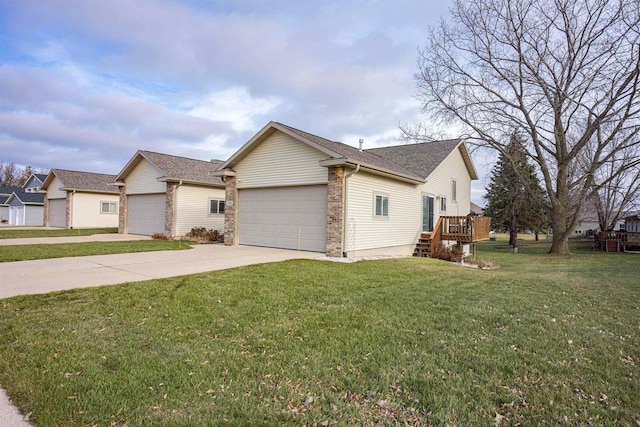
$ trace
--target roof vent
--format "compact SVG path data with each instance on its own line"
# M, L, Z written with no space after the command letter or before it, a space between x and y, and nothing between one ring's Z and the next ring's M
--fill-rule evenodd
M362 151L363 149L363 139L361 139L363 138L359 139L359 151Z

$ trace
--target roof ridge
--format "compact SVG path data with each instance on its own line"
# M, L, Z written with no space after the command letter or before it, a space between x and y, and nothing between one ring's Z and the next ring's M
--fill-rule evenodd
M178 158L181 158L187 160L197 161L206 163L210 163L214 161L222 161L218 159L204 160L202 160L188 157L170 154L157 152L148 150L139 150L139 152L144 153L148 153L155 154L163 156Z
M410 143L394 145L391 145L376 147L362 149L365 151L368 151L380 149L399 147L403 147L423 145L427 145L433 143L437 143L452 142L456 141L458 142L462 142L463 138L449 138L451 139L439 140L427 141L415 143Z
M82 173L98 175L102 175L117 176L114 174L112 174L97 172L84 171L74 170L59 168L54 168L50 171L62 171L67 172Z

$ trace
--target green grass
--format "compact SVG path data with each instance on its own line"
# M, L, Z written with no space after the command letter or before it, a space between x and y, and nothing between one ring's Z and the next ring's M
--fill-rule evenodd
M117 233L118 229L116 228L92 228L90 229L8 229L10 230L0 229L0 239L19 238L33 238L56 237L79 236L85 236L97 234L108 234Z
M193 243L185 241L147 240L134 241L96 242L78 243L18 245L0 246L0 262L6 262L80 256L113 254L170 250L190 249Z
M549 244L524 243L517 254L510 253L503 241L480 244L479 257L502 265L496 270L467 269L441 261L417 258L370 261L347 264L307 260L297 260L161 280L0 300L0 383L37 426L99 426L306 425L327 421L331 425L429 425L518 425L634 425L640 416L640 259L639 255L595 253L576 246L572 255L555 257L544 254Z

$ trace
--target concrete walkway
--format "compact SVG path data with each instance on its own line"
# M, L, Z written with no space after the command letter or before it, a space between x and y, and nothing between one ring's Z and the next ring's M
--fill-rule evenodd
M128 234L124 234L111 233L107 234L97 234L85 236L73 236L53 237L31 238L20 238L0 239L0 246L39 244L49 244L70 243L93 242L127 241L140 240L150 240L151 236L147 236Z
M177 251L165 251L66 258L0 263L0 299L20 295L37 294L77 288L116 284L177 276L231 268L253 264L274 262L297 258L323 259L324 255L317 253L257 247L239 246L226 247L221 244L195 245L192 249ZM25 427L31 426L11 403L4 391L0 387L0 426ZM45 239L58 239L57 242L69 242L70 237ZM113 236L111 235L94 235L92 240L96 242L96 236ZM37 239L11 239L15 240L28 240L32 242Z

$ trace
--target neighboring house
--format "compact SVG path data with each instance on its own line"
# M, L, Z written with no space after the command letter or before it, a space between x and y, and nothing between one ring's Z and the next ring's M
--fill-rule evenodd
M42 226L44 223L44 195L38 192L46 176L45 174L32 174L19 190L15 191L9 196L5 202L9 207L9 224L20 226Z
M596 213L586 211L581 214L575 229L574 233L577 234L585 235L589 234L593 232L601 231L597 213ZM622 217L616 224L615 230L624 230L624 220Z
M10 195L14 192L22 190L21 187L13 186L0 186L0 223L5 223L5 224L9 222L9 205L7 202Z
M117 176L113 175L57 169L52 169L43 182L41 189L46 192L44 208L44 224L47 226L65 228L83 228L118 227L118 213L119 193L117 188L112 184Z
M185 235L194 227L202 227L222 231L224 224L225 195L224 182L211 174L224 162L220 160L204 161L146 151L138 151L117 176L115 184L120 190L119 232L146 235L160 233L172 238Z
M345 144L328 140L276 122L270 122L224 163L216 173L226 179L225 245L242 244L323 252L333 257L374 254L411 255L422 232L432 232L439 216L468 215L470 211L470 183L478 176L466 147L461 139L360 150Z
M471 202L470 205L470 211L473 215L477 215L479 216L484 215L484 210L482 207L478 205L473 202Z
M634 214L629 215L624 218L625 224L625 230L628 232L640 232L640 212L637 212Z

